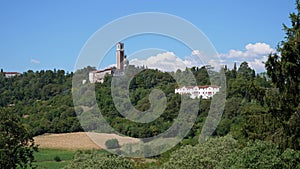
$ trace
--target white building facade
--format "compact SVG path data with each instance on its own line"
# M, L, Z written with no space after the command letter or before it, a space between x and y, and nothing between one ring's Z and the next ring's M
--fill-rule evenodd
M211 85L208 85L204 86L184 86L180 88L176 88L175 91L175 93L177 93L181 95L183 94L187 94L191 96L189 97L193 99L197 98L208 99L213 97L219 91L221 87L219 86Z
M4 74L6 78L11 78L16 76L20 76L21 74L22 73L14 72L3 72L3 74Z
M113 74L113 68L107 68L109 69L99 70L89 72L89 79L90 83L102 83L104 82L104 78L106 74L110 74L109 75Z

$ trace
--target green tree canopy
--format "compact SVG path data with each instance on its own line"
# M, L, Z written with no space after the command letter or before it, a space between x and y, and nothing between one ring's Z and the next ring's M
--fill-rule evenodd
M24 127L21 123L18 116L14 115L13 111L9 109L3 110L5 109L0 108L0 168L7 169L13 169L18 167L21 168L26 168L28 166L32 167L32 163L34 159L33 152L37 150L37 148L34 144L34 142L30 134Z
M300 120L297 114L298 112L300 100L300 1L296 0L296 13L290 13L291 27L284 25L284 30L286 34L285 40L278 46L278 53L270 54L268 59L266 63L267 74L271 79L274 85L278 90L279 94L271 94L275 97L268 97L269 103L268 101L269 111L273 116L279 126L273 135L277 138L272 138L278 141L283 148L290 147L299 149L299 139L300 135L297 128L295 131L295 123L292 121L296 121Z
M63 168L66 169L96 169L94 168L101 169L112 169L116 168L121 169L131 169L135 167L133 167L133 163L132 161L120 156L113 155L97 154L98 153L94 151L88 152L84 152L78 151L75 155L73 160L70 164Z

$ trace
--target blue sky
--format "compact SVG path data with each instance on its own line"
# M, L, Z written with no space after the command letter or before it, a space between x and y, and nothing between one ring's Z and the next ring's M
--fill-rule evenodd
M261 62L266 59L266 53L274 50L279 42L284 39L284 33L282 29L282 23L289 25L289 13L293 12L295 7L294 1L278 0L273 1L269 0L264 1L256 0L249 1L243 0L233 0L211 1L196 0L186 1L169 0L159 1L155 0L149 1L136 0L120 1L99 1L93 0L81 1L77 0L71 1L62 0L44 1L33 0L23 1L13 1L4 0L0 2L0 19L1 23L0 32L0 67L6 71L14 71L23 72L30 69L34 70L49 69L63 69L72 72L78 56L81 49L92 34L102 27L114 20L131 14L143 12L159 12L172 14L187 20L200 29L210 40L219 54L224 64L232 65L234 61L239 62L243 60L248 61L258 72L263 70ZM125 49L127 54L130 55L145 48L156 48L163 49L167 57L174 56L181 58L184 61L187 56L191 55L191 51L186 50L184 46L175 42L170 44L162 40L157 44L157 37L146 36L148 37L138 37L125 40ZM114 48L108 53L105 61L99 67L104 67L115 63Z

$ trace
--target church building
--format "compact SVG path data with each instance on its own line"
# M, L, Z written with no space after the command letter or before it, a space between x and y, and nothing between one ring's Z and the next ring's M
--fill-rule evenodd
M110 74L118 76L123 75L125 71L127 66L129 65L129 61L126 58L126 56L124 52L124 43L118 42L116 45L116 67L112 67L102 70L97 70L89 72L89 79L90 83L102 83L104 82L104 78L106 74Z

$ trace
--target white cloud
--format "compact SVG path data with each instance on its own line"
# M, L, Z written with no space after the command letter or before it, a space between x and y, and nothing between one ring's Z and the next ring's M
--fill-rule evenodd
M192 55L196 55L199 56L203 54L198 50L193 50L192 53Z
M241 51L231 49L228 54L221 54L221 57L226 58L232 58L243 57L245 54Z
M131 65L140 66L146 66L149 68L154 69L158 69L162 71L175 71L179 69L183 70L187 67L190 67L189 68L194 66L201 67L205 65L209 64L218 70L220 66L221 61L213 60L209 60L204 64L203 60L201 59L206 59L206 61L208 57L204 57L204 55L201 51L197 50L193 50L195 51L192 51L190 56L187 56L183 59L182 59L178 57L172 52L166 52L158 54L154 56L152 56L144 60L141 60L136 58L131 60L130 63Z
M264 62L268 61L267 60L267 56L265 56L259 59L255 59L252 61L250 61L248 62L250 67L252 68L257 72L264 72L265 70L265 66Z
M249 63L249 66L253 68L256 72L261 72L265 71L265 66L263 62L267 61L267 56L271 53L273 53L277 51L269 46L271 45L265 43L257 42L259 43L251 44L251 43L246 45L244 51L231 49L228 53L220 54L221 59L224 60L224 64L228 65L231 69L233 66L234 62L236 62L238 67L241 62L245 61Z
M35 64L39 64L40 62L40 61L35 59L31 59L30 62L31 63Z
M270 47L270 45L263 43L258 43L254 44L249 44L245 46L247 47L245 47L247 51L251 54L257 54L259 55L268 54L272 52L275 52L275 50Z
M163 53L157 54L156 56L152 56L148 58L145 60L141 60L136 58L131 60L130 63L131 65L142 66L146 66L149 68L154 69L158 69L162 71L177 71L175 70L180 69L182 70L186 68L186 65L183 60L176 56L175 55L173 52L165 52Z
M202 51L196 50L192 51L190 55L182 59L178 57L172 52L166 52L155 55L143 60L135 58L130 61L130 64L138 66L146 66L153 69L158 69L162 71L175 71L178 69L184 70L187 67L191 67L195 66L200 67L208 64L215 68L215 70L219 70L220 65L226 65L230 68L233 68L233 64L236 62L238 67L243 61L248 62L249 66L257 72L261 72L265 71L265 66L263 62L267 61L267 57L271 52L275 52L275 49L271 48L267 43L260 43L250 44L252 43L246 45L244 50L238 50L232 49L227 52L229 53L219 54L219 61L217 57L205 57Z
M245 50L243 51L231 49L228 53L222 54L220 54L220 57L228 59L233 58L249 58L249 57L253 58L257 58L263 56L265 56L271 53L271 52L275 52L275 49L271 48L269 44L263 43L258 42L260 43L251 44L251 43L246 45L245 48Z
M191 67L195 66L200 67L204 65L202 60L201 59L202 55L203 57L204 55L201 51L197 50L194 50L192 51L190 56L185 57L184 61L183 61L187 67Z

